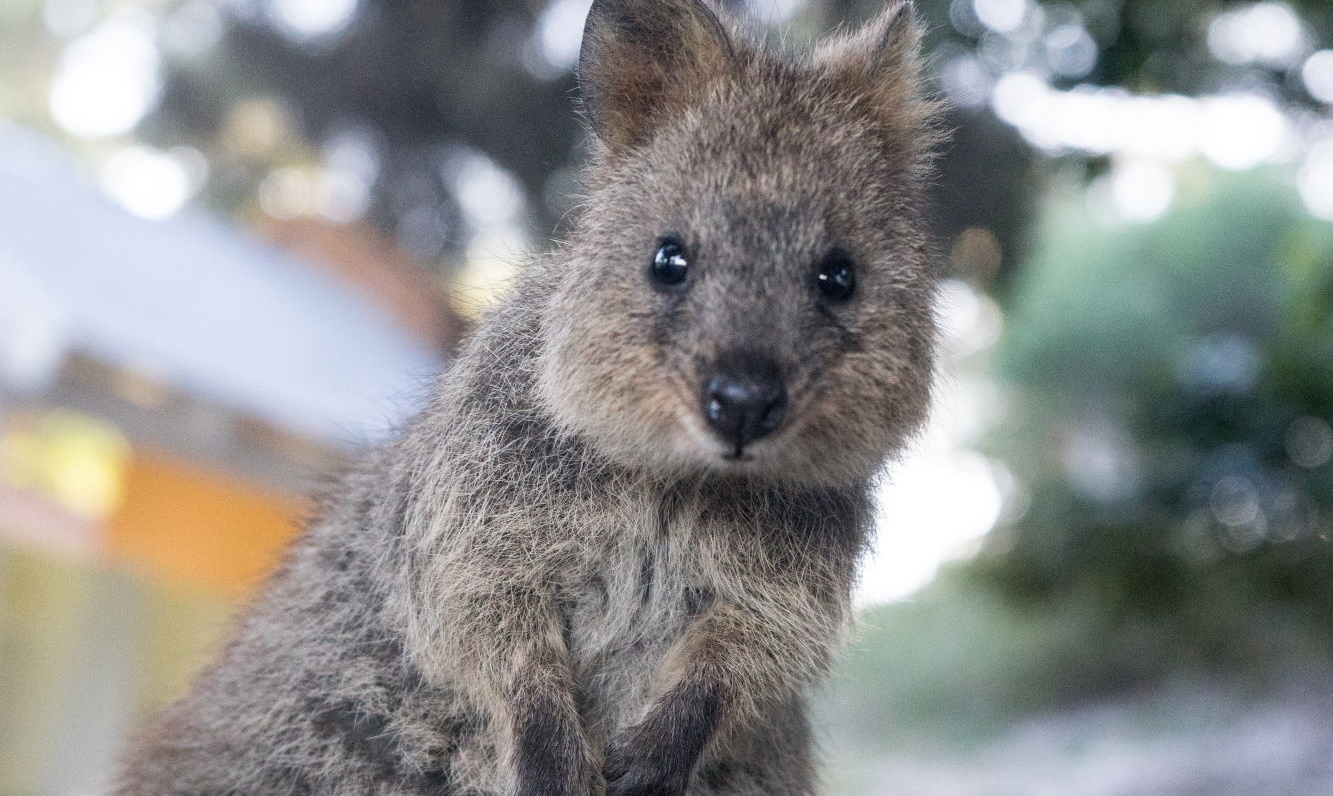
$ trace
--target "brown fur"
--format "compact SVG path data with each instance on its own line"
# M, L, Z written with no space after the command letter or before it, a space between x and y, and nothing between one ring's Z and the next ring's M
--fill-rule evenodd
M932 104L922 96L911 9L896 4L855 34L830 38L807 57L777 58L695 0L597 0L589 17L581 75L599 145L587 176L588 195L571 242L535 261L509 299L489 316L440 383L433 402L404 435L348 476L251 608L222 656L133 750L114 787L117 794L808 794L814 789L804 694L825 670L846 623L850 590L869 523L868 488L874 473L921 423L928 400L934 330L920 196L934 141ZM783 426L736 461L702 418L699 386L719 360L738 350L776 362L791 398ZM679 233L691 253L689 291L668 294L652 289L645 273L661 235ZM857 291L848 303L830 307L813 290L813 269L831 245L853 254Z

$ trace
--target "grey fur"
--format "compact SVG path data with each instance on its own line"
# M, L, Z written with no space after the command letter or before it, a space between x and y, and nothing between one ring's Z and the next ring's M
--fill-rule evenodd
M935 141L933 104L922 96L911 8L896 4L856 33L829 38L807 57L777 57L694 0L597 0L589 17L582 74L600 144L587 173L587 196L572 240L534 262L506 301L486 318L418 420L344 478L238 626L230 643L188 696L167 710L129 754L113 792L124 795L325 794L808 794L814 787L804 695L825 670L846 625L850 592L869 523L869 485L877 469L919 426L928 402L934 332L932 275L922 230L921 191ZM718 358L738 350L779 364L792 400L783 429L750 445L748 461L733 461L700 416L699 385ZM669 231L685 238L695 275L688 292L668 296L651 288L644 274L659 237ZM811 287L815 264L834 245L853 253L858 270L857 294L844 306L825 306Z

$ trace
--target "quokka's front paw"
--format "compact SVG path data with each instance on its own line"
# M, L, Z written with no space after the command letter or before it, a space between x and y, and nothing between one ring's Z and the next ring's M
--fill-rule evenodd
M608 748L603 768L606 785L606 796L682 796L688 784L690 766L679 761L673 761L669 755L634 748L636 744L613 742Z

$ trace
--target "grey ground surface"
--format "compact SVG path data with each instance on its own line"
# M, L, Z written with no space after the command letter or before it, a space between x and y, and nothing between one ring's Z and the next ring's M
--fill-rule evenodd
M944 743L927 743L910 750L868 755L838 749L836 740L829 742L827 762L829 793L863 796L1333 796L1333 675L1306 675L1288 679L1258 693L1228 685L1188 683L1021 720L991 739L962 748Z

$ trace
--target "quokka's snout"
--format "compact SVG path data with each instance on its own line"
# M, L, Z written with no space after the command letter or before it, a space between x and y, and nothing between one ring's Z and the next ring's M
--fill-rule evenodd
M751 352L729 352L718 359L704 380L701 392L701 408L704 417L715 434L735 450L725 453L725 458L744 461L746 445L775 433L782 426L788 406L788 392L778 364L771 357Z

